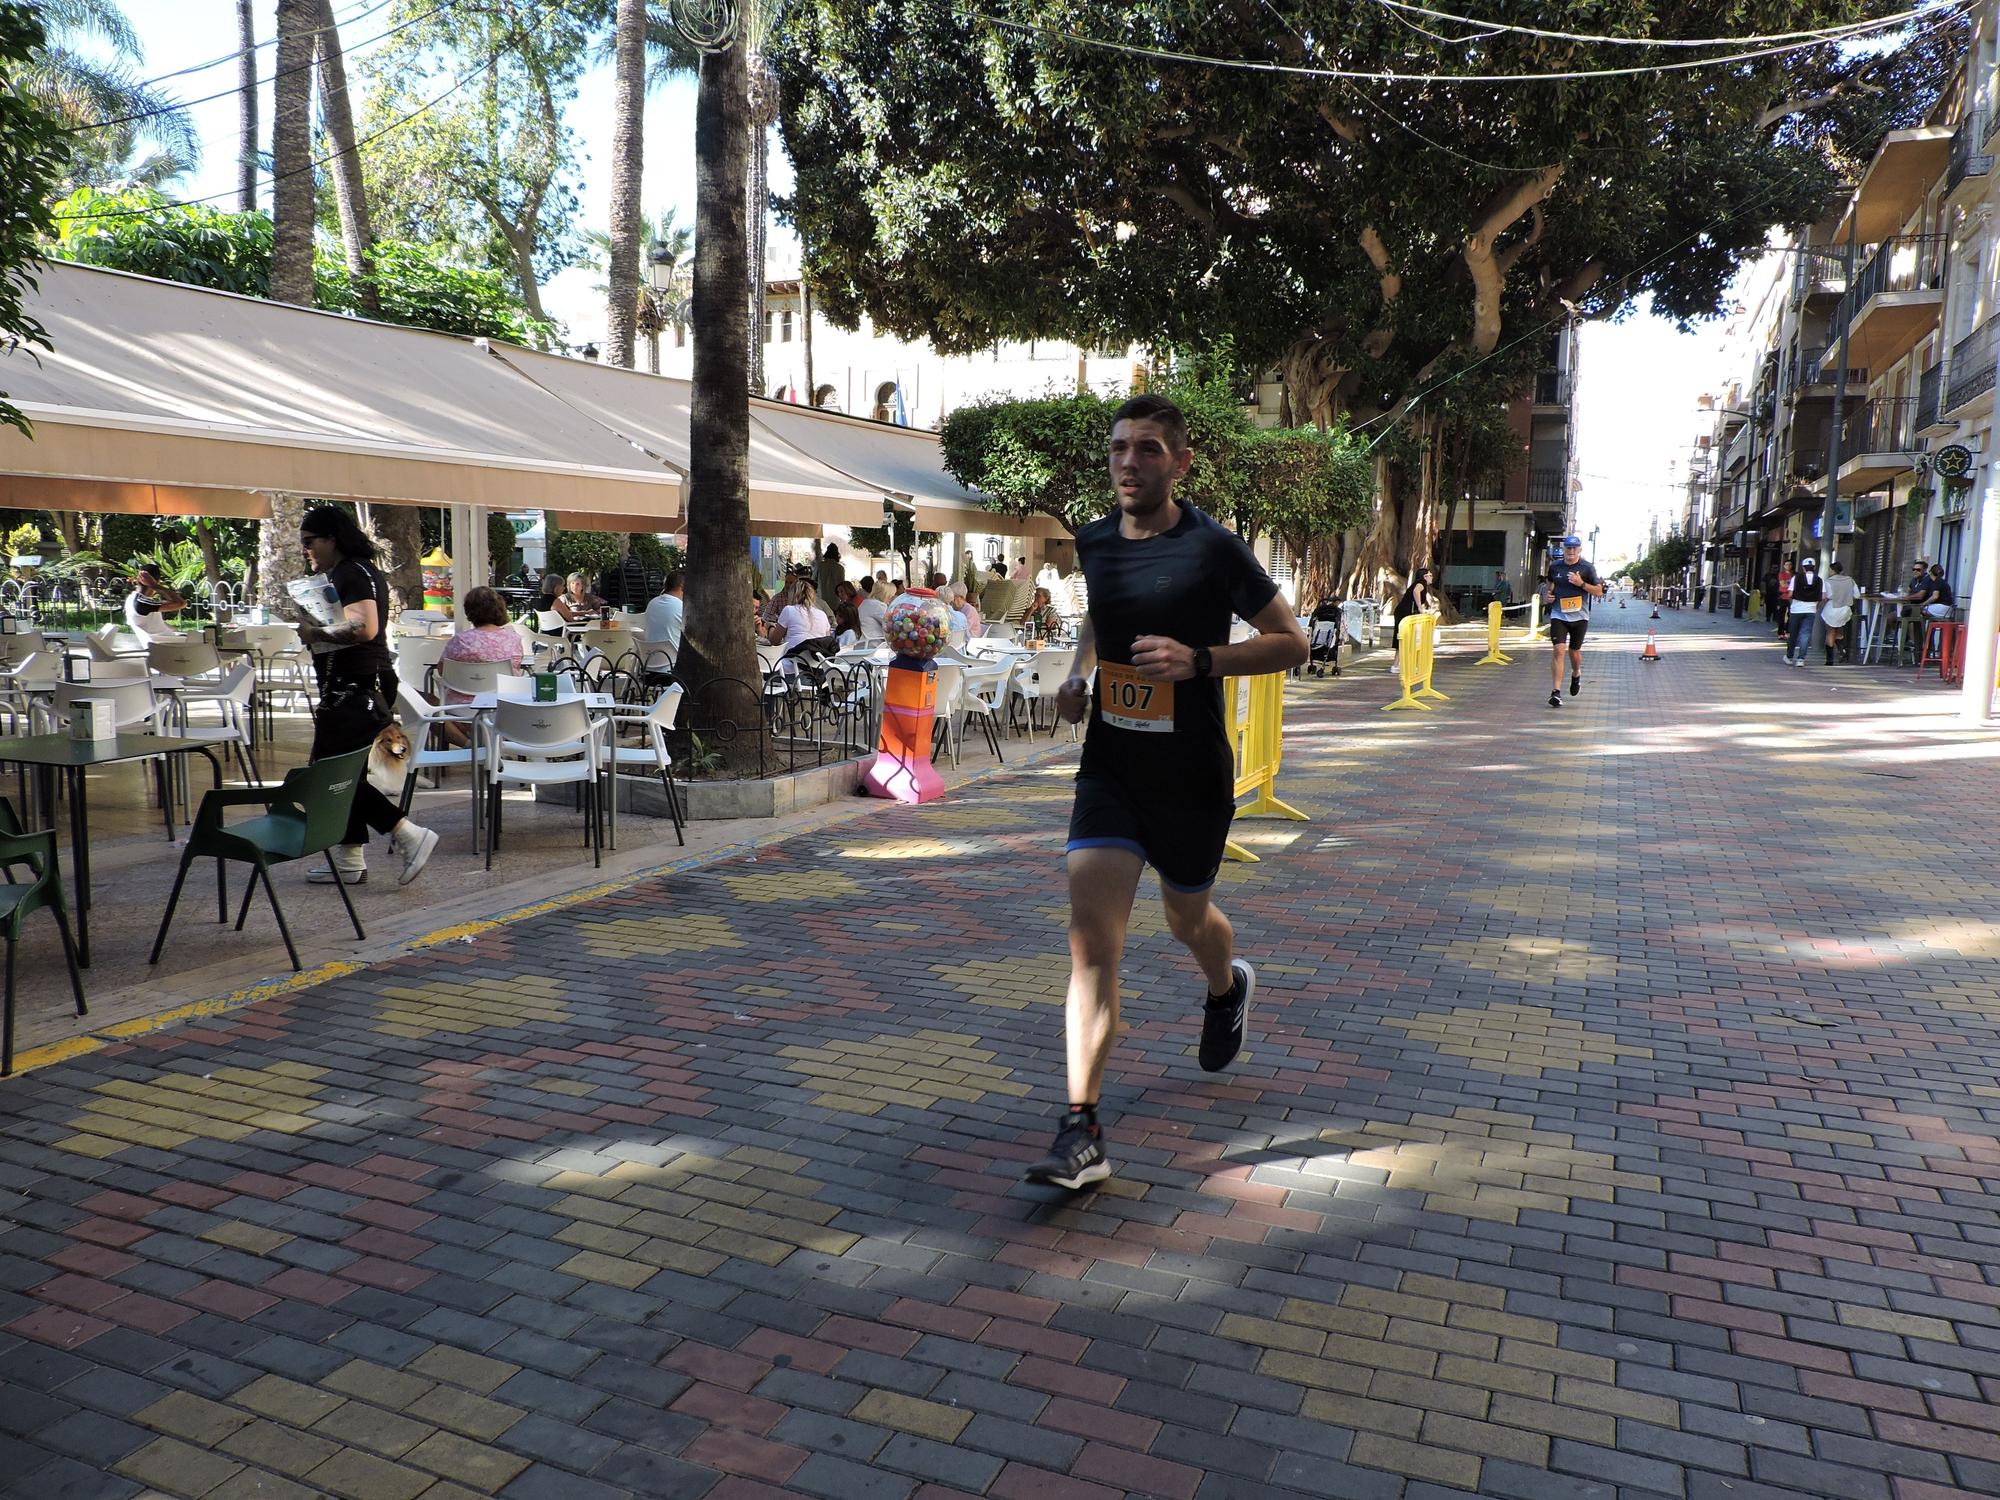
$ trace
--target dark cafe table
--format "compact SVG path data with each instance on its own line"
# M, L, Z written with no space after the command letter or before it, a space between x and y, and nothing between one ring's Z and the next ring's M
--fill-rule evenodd
M79 966L88 967L90 960L89 918L91 881L88 832L87 773L92 767L198 751L209 760L217 789L223 784L221 764L206 741L127 733L101 740L78 740L65 733L0 739L0 763L37 767L40 799L53 826L57 772L66 775L70 806L71 855ZM156 783L166 817L169 840L174 835L163 760L155 766ZM223 863L218 861L218 893L226 914L226 888L222 883Z

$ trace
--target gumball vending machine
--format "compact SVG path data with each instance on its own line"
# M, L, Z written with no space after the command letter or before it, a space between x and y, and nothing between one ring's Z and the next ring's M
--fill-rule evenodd
M888 672L877 752L863 779L870 795L916 805L942 797L945 786L931 759L937 683L935 658L947 641L951 613L932 590L912 588L897 597L888 610L885 625L886 640L894 655Z

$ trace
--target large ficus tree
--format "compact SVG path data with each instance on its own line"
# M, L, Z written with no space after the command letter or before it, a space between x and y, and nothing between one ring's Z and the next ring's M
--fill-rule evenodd
M1926 22L1891 56L1870 43L1681 68L1676 65L1756 48L1660 49L1565 39L1406 14L1385 0L997 0L969 10L942 0L792 0L782 44L783 126L797 181L788 204L823 313L964 351L1025 337L1119 338L1197 346L1227 332L1245 363L1279 368L1293 422L1430 420L1415 397L1566 316L1607 316L1647 293L1658 312L1685 319L1714 313L1733 273L1777 225L1818 220L1883 128L1926 106L1948 73L1952 20ZM1644 6L1549 0L1528 9L1467 0L1460 7L1554 31L1659 38L1792 32L1906 8L1902 0L1663 0ZM1389 475L1376 525L1348 569L1358 579L1392 562L1400 504L1435 501ZM1608 70L1618 76L1476 83L1451 78ZM1328 71L1448 76L1418 83L1323 76ZM1218 66L1202 57L1271 65L1280 71Z

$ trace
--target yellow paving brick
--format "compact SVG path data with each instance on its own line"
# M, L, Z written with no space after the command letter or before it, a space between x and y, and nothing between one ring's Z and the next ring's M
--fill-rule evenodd
M1496 1423L1607 1446L1615 1443L1615 1421L1611 1416L1501 1393L1494 1396L1489 1411L1489 1419Z
M1389 1319L1380 1313L1293 1298L1287 1298L1279 1313L1280 1319L1329 1332L1340 1332L1364 1338L1380 1338L1387 1328Z
M1909 1338L1923 1339L1948 1344L1957 1344L1959 1340L1956 1329L1946 1320L1839 1302L1836 1307L1840 1322L1847 1326L1873 1330Z
M368 1360L356 1359L340 1367L320 1381L323 1387L393 1410L401 1410L433 1387L433 1381L386 1367Z
M944 1443L953 1443L972 1418L973 1412L896 1393L877 1389L869 1392L852 1410L850 1415L857 1419L913 1433Z
M1418 1410L1440 1410L1471 1418L1485 1417L1489 1407L1490 1395L1484 1388L1453 1384L1433 1378L1384 1370L1376 1372L1371 1379L1366 1395L1373 1399L1405 1405Z
M293 1236L255 1225L232 1220L212 1227L200 1236L203 1240L224 1245L256 1255L266 1255L290 1242Z
M217 1446L233 1457L292 1476L303 1476L340 1450L342 1444L271 1422L257 1421L229 1435Z
M1325 1359L1361 1365L1371 1369L1388 1369L1410 1374L1427 1376L1434 1373L1437 1355L1431 1351L1410 1346L1329 1333L1321 1352Z
M1447 1324L1452 1327L1550 1345L1557 1343L1558 1327L1552 1321L1499 1311L1485 1307L1455 1306L1447 1317Z
M633 1204L622 1194L616 1199L605 1199L583 1194L568 1194L550 1206L550 1212L610 1227L620 1226L644 1205Z
M1357 1465L1476 1490L1481 1466L1478 1458L1468 1454L1433 1448L1372 1432L1357 1433L1349 1452L1349 1461Z
M1610 1384L1615 1382L1615 1363L1610 1359L1517 1339L1503 1338L1499 1354L1499 1362Z
M1300 1410L1302 1415L1309 1420L1350 1428L1359 1431L1374 1431L1413 1440L1420 1430L1424 1414L1419 1410L1365 1397L1336 1392L1315 1390L1305 1393Z
M1337 1362L1275 1350L1267 1350L1260 1356L1257 1368L1259 1373L1297 1384L1360 1395L1366 1391L1373 1372L1364 1365Z
M350 1449L342 1451L315 1468L305 1477L308 1483L345 1500L414 1500L432 1485L430 1475L399 1466L377 1457Z
M1447 1354L1440 1359L1436 1376L1441 1380L1476 1386L1489 1391L1504 1391L1534 1399L1548 1400L1553 1398L1555 1376L1547 1372L1509 1364L1467 1359Z
M1454 1304L1468 1304L1495 1309L1503 1306L1505 1293L1502 1288L1410 1271L1402 1276L1399 1289L1412 1295L1445 1301Z
M1442 1299L1415 1296L1405 1292L1394 1292L1372 1287L1355 1285L1347 1287L1342 1297L1342 1306L1377 1312L1393 1317L1400 1317L1433 1323L1443 1323L1448 1304Z
M398 1457L428 1436L435 1429L431 1426L351 1400L314 1424L313 1431L345 1444L389 1457Z
M1680 1424L1679 1404L1674 1399L1566 1376L1557 1378L1555 1398L1557 1403L1644 1421L1659 1426L1678 1428Z
M157 1400L135 1414L133 1420L146 1427L206 1446L212 1446L228 1434L248 1424L251 1419L242 1413L190 1393L176 1391Z
M644 1241L644 1235L610 1227L600 1223L580 1222L567 1225L553 1236L556 1241L615 1258L626 1256Z
M1549 1438L1543 1434L1471 1419L1434 1410L1426 1415L1421 1435L1423 1442L1444 1448L1455 1449L1537 1468L1546 1468L1550 1446Z
M529 1460L449 1433L437 1432L428 1437L404 1455L404 1462L462 1482L480 1493L493 1493L505 1486L529 1464Z
M511 1363L438 1344L410 1362L409 1370L482 1393L489 1392L518 1373L521 1367Z
M344 1396L310 1387L277 1375L264 1375L231 1396L232 1402L279 1422L298 1427L309 1427L343 1402Z
M162 1437L141 1447L118 1462L114 1467L117 1473L176 1496L205 1495L241 1471L241 1466L235 1462L169 1437Z
M406 1415L486 1442L496 1438L521 1419L524 1413L518 1409L489 1399L446 1387L438 1387L427 1393L409 1407Z
M1498 1352L1498 1339L1493 1335L1404 1318L1393 1318L1385 1336L1392 1342L1477 1358L1492 1359Z
M695 1276L706 1276L722 1264L728 1257L712 1251L658 1237L649 1239L632 1257L656 1268L676 1271Z
M1216 1330L1218 1336L1226 1339L1308 1355L1318 1355L1325 1341L1325 1333L1313 1329L1240 1314L1229 1314L1223 1317Z
M556 1268L559 1272L632 1290L652 1278L657 1268L639 1261L611 1256L594 1251L582 1251ZM634 1248L643 1248L646 1242L640 1240Z

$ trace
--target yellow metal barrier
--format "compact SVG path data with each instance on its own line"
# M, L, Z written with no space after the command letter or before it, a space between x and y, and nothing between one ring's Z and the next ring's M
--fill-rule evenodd
M1764 615L1764 603L1761 588L1750 591L1746 617L1753 620L1761 620Z
M1234 796L1252 795L1253 801L1238 810L1237 817L1273 816L1301 822L1309 821L1308 815L1275 797L1274 786L1282 758L1284 673L1224 679L1225 718L1235 765ZM1258 857L1232 840L1225 845L1226 858L1243 862L1258 862Z
M1449 701L1449 697L1431 686L1434 664L1437 618L1429 613L1407 616L1398 629L1398 657L1403 696L1382 708L1386 711L1401 708L1429 709L1431 705L1421 700L1428 698Z
M1487 654L1474 664L1510 664L1513 659L1501 651L1501 634L1504 608L1499 600L1489 601L1487 620Z
M1522 640L1524 644L1533 644L1541 632L1540 612L1541 596L1538 591L1531 594L1528 604L1528 616Z

